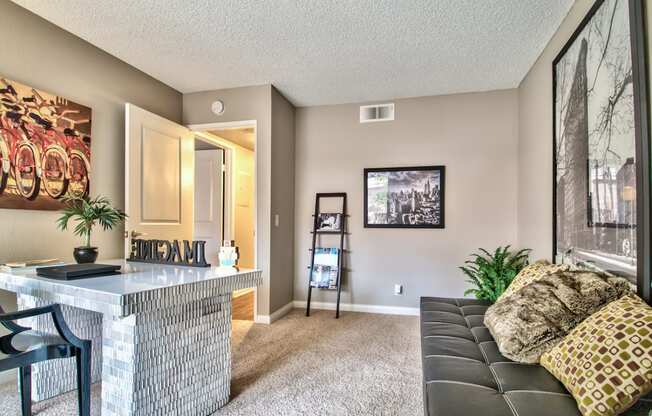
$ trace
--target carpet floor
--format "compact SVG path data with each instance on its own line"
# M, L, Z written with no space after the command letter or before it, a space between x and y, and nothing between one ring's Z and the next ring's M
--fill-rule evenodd
M422 415L422 410L421 372L417 317L381 315L345 312L335 321L333 311L314 311L311 317L305 317L302 310L295 310L271 326L255 324L248 321L234 321L232 346L233 362L231 401L214 415L219 416L247 415L252 416L337 415ZM74 392L34 405L35 415L44 416L76 415L76 396ZM0 386L0 416L20 416L16 384L10 383ZM100 415L101 385L97 384L92 389L92 415Z

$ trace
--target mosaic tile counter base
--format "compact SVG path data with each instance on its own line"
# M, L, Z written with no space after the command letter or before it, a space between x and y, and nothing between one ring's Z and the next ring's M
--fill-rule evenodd
M46 361L32 365L32 400L36 402L44 400L72 390L76 389L76 366L74 358L66 358ZM92 361L91 374L93 383L100 381L102 372L102 314L73 307L62 305L62 311L66 322L76 336L92 341ZM20 320L21 325L46 333L56 333L50 315L41 315L36 317ZM18 309L22 310L37 307L46 306L53 303L29 295L17 294ZM56 377L51 376L56 373Z
M156 311L141 313L124 318L106 319L103 324L102 399L102 415L210 415L228 402L230 390L231 366L230 340L231 330L231 293L212 298L164 307Z
M78 293L79 285L62 283L52 286L52 281L26 276L22 280L14 276L0 275L0 288L11 290L18 293L18 304L21 309L61 302L65 318L75 335L93 341L92 381L102 380L102 416L162 415L209 415L227 403L230 395L231 357L230 351L232 291L260 285L262 280L261 271L248 271L216 276L207 271L201 276L197 276L197 271L175 268L176 273L171 273L160 287L129 293L113 298L106 293L91 294L86 287L84 296ZM33 367L33 399L38 402L76 388L74 359L65 359L39 363ZM48 316L24 319L20 323L45 332L55 332ZM133 283L137 282L133 274L125 276ZM192 279L184 278L183 274L192 274Z

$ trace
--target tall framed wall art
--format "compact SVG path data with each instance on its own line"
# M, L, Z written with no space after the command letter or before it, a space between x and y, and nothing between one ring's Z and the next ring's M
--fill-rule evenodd
M650 302L650 144L642 2L638 0L598 0L553 62L553 134L554 138L553 183L553 255L556 261L591 263L602 269L609 270L628 277L639 289L640 294Z

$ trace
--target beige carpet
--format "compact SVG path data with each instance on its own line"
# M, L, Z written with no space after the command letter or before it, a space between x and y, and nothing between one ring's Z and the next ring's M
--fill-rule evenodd
M215 415L237 415L260 416L291 415L420 415L423 413L420 381L421 367L419 354L418 317L410 317L353 313L343 313L339 320L334 320L332 311L316 311L307 319L300 310L295 310L289 315L270 326L254 324L246 321L233 321L233 373L231 402L219 411ZM59 416L76 414L76 397L73 393L34 405L35 415ZM19 401L15 384L0 385L0 416L19 416ZM100 415L100 385L93 387L93 415Z

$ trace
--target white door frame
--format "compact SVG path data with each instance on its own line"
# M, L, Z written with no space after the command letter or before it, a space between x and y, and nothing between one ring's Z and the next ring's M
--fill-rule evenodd
M225 225L224 236L229 236L229 240L234 234L234 216L231 214L235 212L234 192L233 183L235 176L233 170L233 152L235 147L223 142L214 140L210 135L203 135L200 133L214 130L218 130L242 128L254 128L254 156L255 158L253 180L254 184L253 188L254 218L254 267L258 268L258 223L257 178L257 172L260 165L260 153L258 150L258 129L256 120L243 120L241 121L222 122L199 124L193 124L185 126L204 140L221 148L225 151L225 163L228 180L223 195L228 206L227 212L225 212ZM257 287L254 287L254 322L258 322L257 293Z

